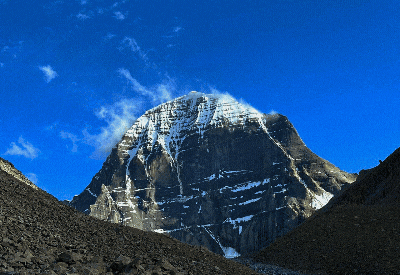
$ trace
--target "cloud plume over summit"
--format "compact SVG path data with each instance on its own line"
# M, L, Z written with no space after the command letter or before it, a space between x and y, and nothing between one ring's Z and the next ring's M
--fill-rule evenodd
M83 132L85 143L96 148L92 155L92 158L98 159L102 158L111 151L111 150L121 138L124 133L131 127L137 117L138 110L142 110L141 103L133 99L123 99L113 104L100 107L95 113L96 117L102 121L106 122L106 126L100 127L100 132L96 134L91 134L86 128Z

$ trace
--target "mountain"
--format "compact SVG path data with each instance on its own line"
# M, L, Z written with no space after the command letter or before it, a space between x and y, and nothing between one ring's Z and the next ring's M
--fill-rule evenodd
M203 248L190 246L165 235L151 232L146 232L133 228L98 220L61 203L57 199L40 189L27 184L22 174L8 162L1 159L0 182L0 274L255 274L255 272L244 266L213 253ZM4 165L11 167L12 173L7 172L3 169Z
M335 274L398 274L400 269L400 222L400 147L375 168L360 172L360 175L352 185L344 189L343 193L333 199L323 208L301 225L260 252L254 255L256 261L275 264L298 270L303 270L310 273Z
M186 243L204 246L217 253L230 257L246 254L259 250L301 223L325 204L344 187L355 181L355 175L346 173L316 155L306 147L293 126L286 117L278 114L262 114L247 104L241 103L229 96L193 92L149 110L135 122L108 156L102 167L82 193L74 197L71 203L76 209L97 218L150 231L166 233Z

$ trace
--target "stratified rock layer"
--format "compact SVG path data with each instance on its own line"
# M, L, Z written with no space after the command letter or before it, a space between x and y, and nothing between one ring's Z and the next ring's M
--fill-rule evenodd
M192 92L187 95L153 108L140 117L121 139L86 189L71 202L77 209L97 218L146 230L167 233L187 243L204 246L215 252L231 257L249 253L260 249L298 225L315 211L323 206L344 186L354 181L356 176L341 171L329 162L318 157L307 148L288 119L280 114L264 115L248 105L242 104L227 95L209 95Z

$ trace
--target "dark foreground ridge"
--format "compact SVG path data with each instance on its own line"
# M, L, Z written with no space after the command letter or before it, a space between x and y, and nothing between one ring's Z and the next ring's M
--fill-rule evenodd
M335 198L308 220L298 227L265 249L255 255L255 260L266 263L272 263L293 269L306 271L310 273L321 274L400 274L400 147L378 166L367 171L362 171L357 181L350 186L339 196Z
M61 203L54 197L39 189L36 190L0 169L0 274L255 274L255 272L240 264L226 259L203 248L191 246L164 235L140 230L106 222L87 216Z

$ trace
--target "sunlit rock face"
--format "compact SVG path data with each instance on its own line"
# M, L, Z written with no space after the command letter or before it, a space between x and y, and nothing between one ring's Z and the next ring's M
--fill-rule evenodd
M163 104L148 111L135 122L112 151L100 170L86 189L70 203L79 210L97 218L146 230L166 233L180 240L191 244L204 246L215 252L231 257L256 251L264 247L299 224L316 210L323 207L341 188L355 181L355 175L346 173L314 154L306 147L293 126L286 117L278 114L266 115L245 104L240 103L228 95L212 95L193 92L187 95Z

